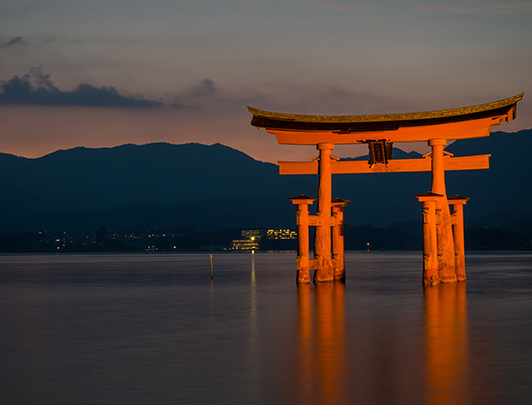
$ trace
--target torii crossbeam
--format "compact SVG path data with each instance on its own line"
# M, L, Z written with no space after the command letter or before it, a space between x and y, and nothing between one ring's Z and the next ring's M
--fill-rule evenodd
M319 151L319 158L308 162L279 162L280 174L319 174L317 214L308 216L307 206L315 200L304 195L291 200L298 205L298 238L302 241L308 241L308 226L315 226L314 259L308 257L309 248L298 242L298 284L310 282L309 270L315 269L314 283L343 280L345 276L343 265L343 241L334 240L338 227L342 227L343 217L342 210L347 201L335 205L331 200L332 174L393 172L432 171L431 192L417 195L423 206L423 234L424 240L423 281L424 285L465 280L462 207L468 199L461 197L447 198L444 177L445 170L469 170L489 168L489 155L451 157L443 151L447 141L489 136L492 127L515 118L517 102L523 98L523 93L510 98L481 105L446 110L398 114L330 116L288 114L271 112L248 107L253 116L251 125L275 135L279 144L306 145L315 145ZM426 141L433 151L419 159L391 160L391 145L396 142L415 142ZM368 143L370 155L370 162L352 161L338 161L330 155L336 144L357 144ZM341 246L341 251L331 251L331 246ZM449 208L450 204L453 209L452 216Z

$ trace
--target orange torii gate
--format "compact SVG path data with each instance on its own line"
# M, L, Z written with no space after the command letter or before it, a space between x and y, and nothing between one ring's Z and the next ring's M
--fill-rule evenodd
M343 240L343 207L350 201L344 200L331 201L332 187L332 174L357 173L432 171L431 192L416 195L423 207L423 284L428 285L465 280L463 224L463 206L468 199L458 196L447 198L444 177L445 170L460 170L489 169L489 155L454 157L443 150L448 140L454 140L489 136L492 126L514 119L516 115L516 104L524 97L522 93L510 98L482 105L438 111L396 114L333 116L302 115L268 112L247 106L253 116L251 125L275 135L279 144L306 145L316 145L320 156L308 162L279 162L279 174L319 174L317 215L308 215L308 207L315 199L305 196L293 197L292 202L297 205L298 243L297 284L310 283L310 270L315 270L314 283L345 280ZM432 150L421 159L391 159L392 143L397 142L415 142L426 141ZM368 144L370 161L340 161L330 154L336 144ZM309 258L309 226L315 226L314 259Z

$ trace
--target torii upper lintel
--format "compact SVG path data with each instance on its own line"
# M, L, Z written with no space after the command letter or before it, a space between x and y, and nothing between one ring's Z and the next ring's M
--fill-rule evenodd
M315 145L319 143L346 144L366 143L370 140L385 139L391 142L413 142L426 141L437 138L450 140L483 137L488 136L492 126L514 119L516 115L516 104L524 97L522 93L515 96L502 100L480 105L446 110L397 114L359 115L331 116L289 114L264 111L248 106L248 110L253 114L251 125L260 128L264 128L268 132L276 135L278 144L286 144Z

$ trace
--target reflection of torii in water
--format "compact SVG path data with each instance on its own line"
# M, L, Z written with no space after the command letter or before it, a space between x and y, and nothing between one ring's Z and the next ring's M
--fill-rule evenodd
M477 106L438 111L397 114L336 116L299 115L269 112L247 107L253 116L251 125L275 134L278 144L316 145L320 157L309 162L279 162L280 174L319 174L319 182L316 215L308 215L308 206L315 200L306 196L295 197L291 200L298 205L298 284L310 282L309 270L315 269L314 281L318 283L344 279L342 227L342 211L347 201L334 205L331 199L332 174L355 173L432 171L432 191L416 196L423 204L423 236L424 242L423 279L424 285L465 280L462 207L468 199L461 197L447 198L444 177L445 170L489 169L489 155L454 157L445 154L444 148L448 140L454 140L489 136L492 126L515 119L517 101L522 99L523 93L507 99ZM426 141L433 150L421 159L404 159L392 160L390 152L393 142L415 142ZM336 144L355 144L368 143L370 154L370 162L352 161L339 161L330 154ZM308 236L308 226L315 226L314 259L309 259ZM341 251L334 251L334 245L341 246ZM450 202L453 212L448 209Z

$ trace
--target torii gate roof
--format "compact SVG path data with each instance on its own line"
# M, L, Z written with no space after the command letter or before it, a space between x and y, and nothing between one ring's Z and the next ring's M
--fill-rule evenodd
M509 121L515 118L517 102L521 100L524 92L513 97L481 105L436 111L395 114L361 115L328 116L291 114L270 112L261 110L248 106L248 110L253 114L251 125L260 128L265 128L267 132L275 134L278 142L282 144L304 144L308 145L322 143L346 144L363 143L369 140L385 139L391 142L404 142L427 141L431 139L459 139L489 136L491 126L500 124L504 120Z

